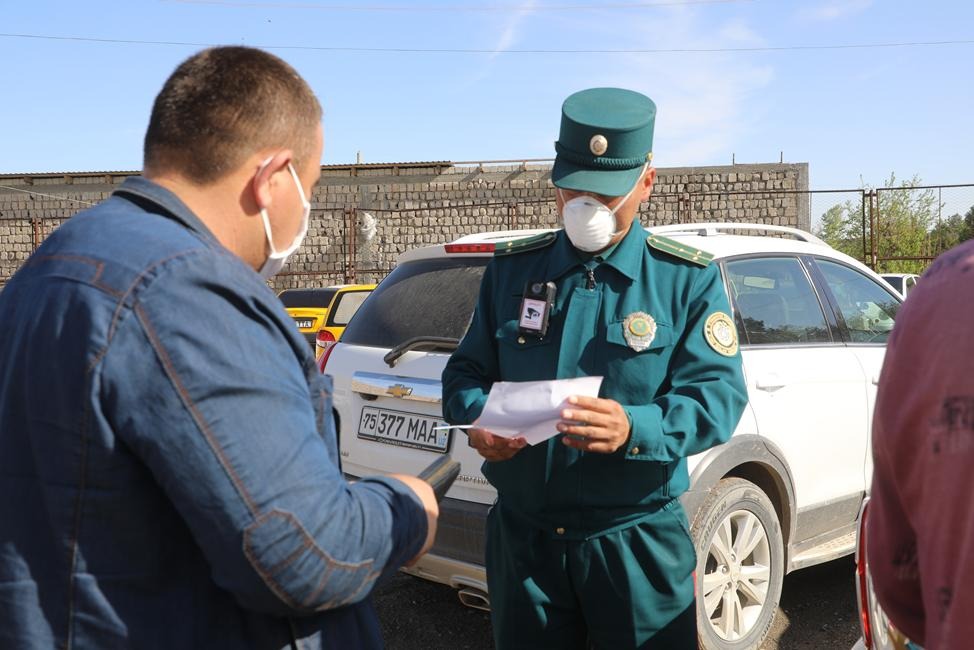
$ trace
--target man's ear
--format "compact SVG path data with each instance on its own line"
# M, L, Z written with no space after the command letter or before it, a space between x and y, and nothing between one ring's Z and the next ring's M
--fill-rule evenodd
M640 201L646 201L650 196L656 177L656 169L653 167L648 167L644 173L640 181L641 185L640 194Z
M271 206L273 195L273 190L281 178L278 173L290 174L288 166L293 157L292 150L286 149L267 157L260 163L252 181L255 200L258 208L266 209Z

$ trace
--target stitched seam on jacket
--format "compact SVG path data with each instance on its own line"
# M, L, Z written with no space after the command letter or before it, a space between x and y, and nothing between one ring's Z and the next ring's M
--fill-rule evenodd
M90 401L82 412L79 429L81 441L81 454L78 493L75 503L74 524L69 543L68 607L67 626L64 643L64 648L67 650L71 649L73 638L73 621L75 601L75 572L77 564L78 547L86 487L88 450L87 426L90 419ZM90 393L91 381L91 372L86 372L85 394Z
M111 295L114 297L119 297L123 294L113 288L100 282L100 277L104 269L104 262L84 256L65 254L55 254L53 255L44 255L33 258L27 263L31 266L37 265L40 262L46 260L60 260L75 261L95 266L95 275L90 279L91 284Z
M373 571L366 576L362 581L362 583L358 589L343 599L337 598L327 602L317 609L321 610L331 609L345 605L351 602L368 586L374 583L382 572L377 571ZM320 593L324 586L324 581L321 585L308 600L309 602Z
M126 290L121 296L119 302L116 307L106 338L110 342L116 329L118 319L127 298L135 292L136 288L141 282L143 278L158 267L171 261L186 256L211 252L205 249L191 249L193 250L183 251L157 261L147 267L137 276Z
M256 517L260 513L259 509L233 468L215 437L187 391L141 305L136 304L134 310L160 360L163 364L170 381L178 393L182 401L213 452L217 457L220 463L234 487L252 515Z
M114 311L111 322L106 334L106 341L105 345L95 356L89 366L89 370L93 369L103 358L107 352L118 326L118 322L121 316L126 298L135 291L135 287L140 283L143 277L160 265L181 257L202 252L196 249L189 251L184 251L158 261L149 266L140 273L124 293L114 292L111 294L119 299Z
M254 569L272 591L283 601L293 607L310 608L310 604L321 591L327 578L335 568L357 570L363 567L371 567L375 561L370 559L359 562L346 562L337 560L315 543L314 539L301 523L292 513L275 510L257 516L253 523L244 532L244 552ZM284 518L290 525L299 531L305 541L301 550L308 549L322 560L327 567L319 581L318 588L302 601L297 600L270 574L274 569L287 567L294 560L290 558L284 563L280 563L271 569L266 570L252 547L251 540L254 530L273 517ZM371 580L363 580L362 584L349 598L353 597L369 584ZM322 609L332 606L330 602L317 609ZM370 578L375 575L374 571L366 576Z

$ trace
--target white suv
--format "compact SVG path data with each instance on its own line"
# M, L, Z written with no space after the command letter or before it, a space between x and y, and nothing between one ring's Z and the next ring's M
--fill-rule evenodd
M871 476L869 433L874 399L887 338L901 300L871 270L804 231L789 228L746 224L693 224L649 228L713 254L723 276L740 337L749 403L730 441L689 459L690 490L682 496L697 549L698 615L701 643L708 648L757 648L768 631L778 603L784 573L852 553L857 515ZM334 398L344 472L352 476L389 472L417 473L439 454L450 454L462 464L461 475L442 503L436 546L410 573L455 587L466 605L489 608L484 571L484 518L496 495L479 470L482 460L467 444L462 430L442 431L440 373L471 319L482 275L496 245L543 231L510 231L468 236L454 242L407 251L362 307L322 365L335 381Z

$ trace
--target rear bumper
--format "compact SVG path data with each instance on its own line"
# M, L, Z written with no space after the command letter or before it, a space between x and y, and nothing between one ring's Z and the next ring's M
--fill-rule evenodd
M467 563L437 555L431 552L419 560L414 566L401 569L406 573L420 578L447 585L456 589L470 588L482 591L486 594L487 590L485 566Z

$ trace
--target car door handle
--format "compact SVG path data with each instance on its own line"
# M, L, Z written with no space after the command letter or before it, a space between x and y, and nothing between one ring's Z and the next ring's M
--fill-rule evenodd
M756 380L755 385L757 389L772 392L776 391L786 386L788 384L776 373L769 373L759 376Z

